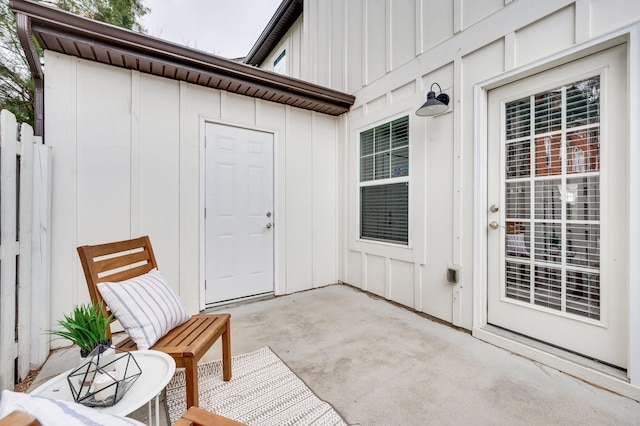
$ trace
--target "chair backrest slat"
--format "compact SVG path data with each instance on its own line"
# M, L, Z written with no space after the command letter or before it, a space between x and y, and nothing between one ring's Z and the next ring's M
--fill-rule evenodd
M111 276L119 272L118 270L124 268L129 268L134 265L142 263L145 265L152 265L149 259L149 253L146 251L138 251L140 252L130 253L111 258L100 260L94 260L96 270L99 276L98 282L113 281L118 281L122 280L112 279ZM154 267L150 266L146 272Z
M117 282L133 278L148 272L154 268L158 267L148 235L135 239L96 245L85 245L77 248L85 276L92 303L97 305L102 304L104 311L109 313L97 288L97 284L103 282ZM112 334L109 329L109 336Z

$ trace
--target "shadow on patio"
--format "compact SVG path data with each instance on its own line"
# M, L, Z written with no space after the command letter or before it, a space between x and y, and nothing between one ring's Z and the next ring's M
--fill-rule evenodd
M334 285L286 296L216 308L216 312L229 312L232 316L232 352L234 356L269 346L320 398L332 404L349 425L493 424L636 424L640 418L640 403L595 387L550 368L490 345L459 331L345 285ZM56 351L33 385L41 384L44 378L70 367L61 364L65 351ZM218 341L202 361L219 359L220 345ZM131 415L140 420L145 420L146 407ZM57 366L57 372L50 371L53 365Z

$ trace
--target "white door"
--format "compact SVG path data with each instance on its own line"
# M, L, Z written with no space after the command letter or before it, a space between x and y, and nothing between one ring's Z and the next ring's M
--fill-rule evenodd
M621 368L627 367L627 230L627 132L626 46L620 46L489 91L488 138L488 216L487 233L488 323Z
M273 134L236 127L207 123L205 134L205 267L206 303L210 304L274 292L273 202Z

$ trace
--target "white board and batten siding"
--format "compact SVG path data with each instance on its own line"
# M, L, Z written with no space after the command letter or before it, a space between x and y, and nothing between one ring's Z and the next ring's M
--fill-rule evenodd
M304 3L305 11L276 49L289 45L288 60L301 66L290 75L356 95L355 105L345 116L341 130L341 198L345 203L341 218L344 234L340 267L341 280L467 329L471 330L483 321L483 282L479 279L487 268L482 254L487 248L477 246L477 236L485 232L486 223L476 220L477 211L478 167L484 167L477 160L479 133L484 130L486 115L478 117L477 85L538 63L570 50L564 61L580 55L580 45L639 23L640 19L640 2L628 0L599 1L591 0L345 0L318 1L309 0ZM407 247L363 241L359 237L358 202L359 135L363 131L403 116L409 116L411 133L410 148L410 241ZM448 112L433 118L416 117L414 112L423 103L432 83L438 83L451 98ZM638 312L631 307L628 346L631 354L628 374L634 384L639 383L640 354ZM452 264L460 267L460 284L450 285L446 278L447 267ZM630 75L631 117L637 109L637 82ZM630 198L628 217L638 217L638 196ZM638 61L638 49L630 44L627 61ZM631 294L638 294L638 285L631 279L628 287ZM630 266L628 276L638 277L637 268ZM626 255L639 252L636 241ZM631 119L631 134L638 134L637 126ZM266 69L274 58L268 58L263 65Z
M77 245L114 241L149 234L161 270L192 313L204 308L203 253L202 231L204 214L202 189L204 125L208 121L272 133L274 137L275 261L274 294L285 294L337 282L337 193L338 118L171 80L89 62L47 51L47 95L45 100L47 143L54 148L52 222L53 234L51 268L51 318L54 322L74 305L88 300L88 292L76 252Z
M345 155L345 190L350 213L346 215L348 239L342 259L341 279L468 329L472 328L471 272L473 263L474 113L474 85L505 72L541 59L640 19L640 3L621 0L606 3L588 0L505 1L443 0L334 0L327 2L305 1L306 12L278 45L302 46L289 52L289 61L302 64L296 77L307 77L313 82L355 94L356 101L346 119L347 140L340 155ZM357 152L359 133L363 130L405 115L409 115L411 131L411 184L423 188L411 193L411 214L414 228L412 246L405 250L360 241L357 237ZM451 98L449 112L434 118L417 117L413 113L424 101L431 84L437 82ZM461 265L461 286L450 286L446 280L447 264ZM272 57L262 65L267 69Z

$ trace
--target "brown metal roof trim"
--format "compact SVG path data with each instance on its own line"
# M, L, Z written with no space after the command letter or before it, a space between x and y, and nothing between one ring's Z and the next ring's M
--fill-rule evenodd
M26 0L10 0L10 7L17 16L26 16L30 22L31 32L43 48L88 60L169 78L289 105L332 115L339 115L349 110L355 98L351 95L240 63L111 25L91 20L63 11Z
M302 0L283 0L281 4L244 60L245 63L259 67L302 13L303 9L303 4Z
M43 136L44 130L44 117L43 113L44 107L44 75L38 54L32 39L30 35L31 31L30 20L24 15L16 15L16 21L18 38L23 49L32 75L34 79L34 134L37 136Z

